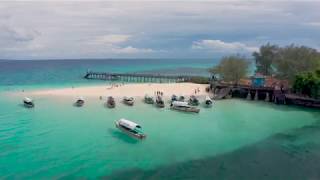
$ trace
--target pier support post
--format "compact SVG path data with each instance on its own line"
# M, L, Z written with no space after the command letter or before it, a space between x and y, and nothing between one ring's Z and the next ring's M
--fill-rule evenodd
M269 95L269 91L268 93L267 91L265 101L268 102L270 101Z
M250 100L252 100L251 96L251 92L249 91L248 90L247 98L245 99Z
M258 90L256 90L254 100L257 101L258 99Z

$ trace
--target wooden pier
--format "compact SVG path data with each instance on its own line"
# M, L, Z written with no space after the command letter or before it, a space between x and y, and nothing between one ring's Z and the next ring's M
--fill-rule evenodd
M178 75L172 75L154 74L134 73L116 73L98 72L94 72L88 71L84 77L86 79L108 80L120 81L131 82L181 82L189 82L196 76Z
M213 92L217 95L216 98L219 99L223 99L229 97L235 97L244 98L250 100L263 100L271 102L274 102L278 104L284 104L285 102L285 94L288 90L281 91L283 90L277 90L273 87L257 87L246 85L238 85L228 84L218 83L220 84L211 85L211 88Z

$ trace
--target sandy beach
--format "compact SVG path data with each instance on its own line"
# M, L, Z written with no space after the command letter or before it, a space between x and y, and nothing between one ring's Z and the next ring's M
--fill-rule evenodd
M153 83L144 83L142 84L116 84L101 86L103 85L96 86L78 87L74 87L59 89L36 90L36 91L23 92L22 91L23 95L34 97L35 96L66 96L73 97L77 96L90 97L98 97L102 96L103 97L112 96L118 98L125 96L139 97L143 97L147 94L150 95L154 95L158 91L162 92L164 97L171 97L172 94L178 95L182 95L186 96L193 95L202 96L207 95L205 88L209 86L203 84L185 83L169 83L165 84ZM195 93L196 89L198 91Z

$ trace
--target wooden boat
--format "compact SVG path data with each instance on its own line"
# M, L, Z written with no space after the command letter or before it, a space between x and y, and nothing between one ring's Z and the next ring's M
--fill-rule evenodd
M83 97L78 97L75 103L73 104L78 107L79 107L83 106L85 102Z
M204 103L205 106L208 107L212 107L213 103L213 100L208 96L206 96Z
M200 111L200 109L193 107L189 105L188 104L187 102L175 101L171 103L171 107L170 108L174 110L182 111L187 112L199 113Z
M107 99L106 106L109 108L115 108L116 104L114 98L111 96L110 95Z
M178 101L178 97L177 96L173 94L171 97L171 102L176 101Z
M126 97L126 95L123 99L123 103L127 105L132 106L134 105L134 98L132 97Z
M154 100L153 97L150 96L146 94L144 98L145 103L150 104L154 104Z
M142 132L141 127L141 126L136 123L126 119L121 119L115 122L116 127L125 133L133 137L137 138L142 139L146 138L146 134Z
M192 95L191 97L190 95L189 104L189 105L196 106L200 105L199 104L199 101L196 96Z
M161 96L157 96L156 99L156 106L160 108L164 108L165 106L164 102Z
M185 97L183 96L179 96L178 101L184 101L185 99Z
M35 105L32 99L27 97L26 96L23 100L23 103L25 107L29 108L33 108Z

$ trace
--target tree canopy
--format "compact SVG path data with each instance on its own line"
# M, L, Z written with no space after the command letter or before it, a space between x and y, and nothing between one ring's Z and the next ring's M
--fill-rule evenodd
M256 62L257 72L261 73L265 75L269 75L273 74L282 79L286 79L292 82L297 74L304 72L314 71L320 67L320 53L315 50L315 49L304 46L297 46L293 44L285 47L280 47L276 45L272 45L268 44L261 46L259 52L254 52L253 55Z
M293 86L293 89L296 93L306 95L310 97L317 98L319 98L320 94L320 70L316 70L315 72L308 72L300 73L297 75L296 75Z
M267 75L272 75L273 71L273 70L272 66L275 60L279 47L275 45L270 45L269 43L260 47L259 52L254 52L253 55L254 59L255 57L256 69L257 67L256 71L262 74Z
M231 56L223 57L218 65L210 69L209 71L214 74L219 76L219 78L224 80L225 81L231 82L238 83L239 80L247 75L248 70L250 62L244 57L239 55L233 55L235 56Z

